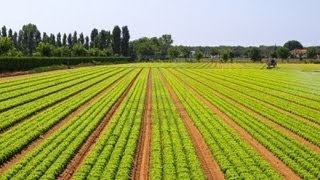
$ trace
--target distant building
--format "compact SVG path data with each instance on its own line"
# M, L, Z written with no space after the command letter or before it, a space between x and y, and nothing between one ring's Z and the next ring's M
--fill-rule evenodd
M305 58L307 57L307 49L305 48L303 49L295 49L291 51L290 52L291 55L295 58L300 58L298 59Z

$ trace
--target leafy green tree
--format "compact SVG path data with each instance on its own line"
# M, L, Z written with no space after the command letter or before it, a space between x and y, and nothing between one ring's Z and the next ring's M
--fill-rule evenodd
M11 39L7 37L0 37L0 56L6 55L9 51L9 50L13 49L13 43Z
M22 46L25 53L26 54L30 56L32 56L33 52L36 48L37 43L36 36L38 30L36 25L32 24L27 24L22 27L23 37L22 42Z
M107 40L108 32L104 30L101 30L98 35L98 39L95 40L99 42L97 43L98 45L97 47L101 50L106 48L107 46Z
M6 26L3 26L2 29L2 34L1 32L2 36L3 37L7 37L7 30Z
M8 37L12 39L13 35L13 32L11 28L10 28L8 32Z
M233 50L229 50L229 54L230 62L233 63L233 59L235 58L235 54Z
M84 37L83 33L80 33L79 39L79 43L83 45L85 40L84 41Z
M57 39L56 44L58 47L61 47L62 43L61 40L61 34L60 31L57 35Z
M18 47L18 36L17 32L14 32L12 39L14 47L17 49Z
M230 57L229 58L230 52L227 50L225 50L221 52L222 62L226 63L229 59Z
M65 46L67 45L67 36L65 32L63 35L62 41L62 45Z
M50 38L45 31L43 34L42 42L46 43L50 43Z
M204 54L200 49L197 49L195 52L194 57L195 55L196 60L200 61L201 58L203 58Z
M176 59L179 55L180 53L178 48L176 47L171 47L168 49L168 53L171 59Z
M51 43L54 47L56 43L55 36L54 34L50 34L50 45Z
M124 56L128 56L129 54L129 45L130 35L129 30L127 26L123 26L122 29L122 34L121 49L122 52L120 53Z
M96 39L98 35L99 32L98 31L95 27L91 32L90 39L91 37L91 43L90 47L97 47L97 43Z
M219 55L219 49L215 48L211 48L209 52L211 56L215 56Z
M53 52L55 48L51 43L45 43L41 42L41 44L40 42L36 49L37 52L40 53L41 56L44 56L49 57L53 55Z
M277 57L283 59L283 60L288 59L288 58L290 54L289 50L285 47L280 47L279 49L278 47L276 53L277 51Z
M90 57L95 57L99 56L100 52L101 51L97 48L89 48L87 51L87 55Z
M160 48L161 48L160 52L162 56L164 56L168 55L168 49L171 45L173 42L172 36L169 34L165 34L163 35L159 38Z
M116 54L120 55L121 51L121 30L119 26L115 26L112 32L112 46L114 54Z
M41 41L41 34L39 30L36 32L35 38L36 42L36 46L38 46L38 45Z
M311 59L315 59L317 56L317 49L313 47L309 47L311 48L308 48L307 53L307 58Z
M89 37L87 36L85 37L85 41L84 45L87 50L89 47Z
M72 34L70 33L69 32L67 39L68 45L71 47L73 44L72 38Z
M293 40L286 42L284 45L284 47L288 49L290 51L294 50L295 49L302 49L303 48L302 44L298 41L294 40Z
M261 50L259 48L255 47L254 47L250 49L249 54L250 59L255 62L263 60L262 59Z
M190 58L191 54L191 51L189 47L182 46L178 49L180 49L180 52L184 58Z
M72 37L72 44L74 44L78 43L78 40L77 33L75 30L74 33Z
M73 56L83 57L86 56L87 51L86 50L84 46L85 45L79 44L81 43L77 43L75 44L74 44L72 48L72 52Z

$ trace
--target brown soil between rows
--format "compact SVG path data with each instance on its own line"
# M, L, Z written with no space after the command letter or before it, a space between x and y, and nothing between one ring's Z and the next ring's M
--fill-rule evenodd
M232 98L229 97L216 90L212 89L211 89L214 94L221 97L227 101L251 114L258 118L258 119L262 120L267 124L278 130L295 139L301 143L308 147L316 152L320 153L320 147L310 142L299 135L282 126L271 120L266 117L260 113L245 105L239 102L238 102ZM191 78L198 82L206 86L206 85L199 81L193 78Z
M0 173L2 173L9 169L18 162L27 154L31 151L46 139L53 133L57 130L61 128L65 124L86 108L96 101L102 96L106 93L118 82L126 75L124 75L120 77L120 78L113 82L103 90L91 99L84 104L79 107L74 111L56 124L52 127L45 133L24 148L17 154L8 161L1 166L0 167Z
M164 76L160 70L161 77L163 81L165 86L169 92L179 114L183 121L192 140L192 142L195 148L202 167L207 178L208 179L224 179L224 175L220 168L218 164L214 159L213 155L212 155L210 150L203 138L201 134L194 124L191 118L188 114L182 103L173 89L166 78Z
M228 116L219 109L219 108L215 106L192 87L184 81L177 77L185 86L188 90L192 93L217 115L221 118L231 127L246 141L268 162L274 169L286 179L291 179L289 180L298 179L302 179L286 165L261 144L242 128L237 124Z
M146 89L146 96L144 104L144 108L143 121L141 125L140 135L138 143L138 150L135 159L134 163L134 167L132 171L132 179L142 180L143 179L149 179L150 156L151 138L151 134L152 128L151 130L152 116L152 73L151 69L149 69L148 80Z
M222 84L219 84L233 90L247 97L268 107L278 111L289 116L293 117L306 123L317 128L320 128L320 124L319 124L315 122L310 119L308 119L299 115L284 109L284 108L273 105L266 101L261 100L256 98L255 97L244 93L234 88L228 87ZM191 78L190 76L185 74L187 76ZM196 81L200 82L197 80L196 80Z
M141 69L135 76L130 83L126 89L112 106L110 110L108 111L103 119L100 123L87 139L86 142L85 142L74 156L65 169L60 175L57 179L62 180L71 179L72 177L83 161L87 156L94 146L97 140L100 136L104 129L105 129L117 110L120 105L132 87L137 78L141 72Z
M219 108L215 106L192 87L183 80L177 77L185 86L191 92L209 108L216 114L221 118L231 127L245 140L271 165L274 169L286 179L302 179L286 165L255 139L248 133L237 124L228 116L219 109Z

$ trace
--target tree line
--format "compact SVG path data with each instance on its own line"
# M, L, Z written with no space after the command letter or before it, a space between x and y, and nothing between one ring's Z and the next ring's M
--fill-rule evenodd
M67 57L97 56L129 56L129 47L130 35L128 27L124 25L121 29L119 26L115 26L111 32L103 29L99 31L98 29L94 28L91 32L90 36L85 36L81 31L80 35L76 30L72 33L65 33L49 34L45 32L41 33L35 24L28 24L23 26L21 30L13 32L13 30L3 26L0 31L0 56L8 56L19 57L24 56Z
M224 62L231 61L235 58L248 58L254 61L261 61L262 58L277 58L281 59L296 58L289 52L295 49L300 49L304 47L300 42L293 40L289 41L282 46L265 46L253 47L233 46L203 47L199 46L195 47L185 46L173 46L173 37L169 34L165 34L159 37L144 37L131 41L128 26L121 27L115 26L112 31L92 29L90 36L75 31L72 33L61 33L53 34L39 31L36 25L32 24L27 24L22 27L22 29L16 32L3 26L0 31L0 56L17 57L25 56L44 57L97 57L120 56L129 57L137 61L159 60L182 58L189 59L194 58L198 60L205 58L218 59ZM320 53L320 47L308 47L306 57L312 59L319 57Z

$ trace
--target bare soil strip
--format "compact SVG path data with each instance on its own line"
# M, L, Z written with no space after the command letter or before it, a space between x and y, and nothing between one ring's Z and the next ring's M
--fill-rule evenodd
M71 178L76 171L78 169L85 158L89 153L94 146L94 145L99 137L103 131L107 126L109 122L112 118L120 105L129 92L140 73L142 71L140 70L136 75L132 81L130 83L126 89L112 106L112 107L107 113L104 118L89 137L87 138L86 142L85 142L74 156L65 169L60 175L58 179L62 180L71 179Z
M201 134L194 124L191 118L188 114L182 103L167 80L161 72L161 77L173 100L177 110L178 110L181 117L185 125L192 140L194 147L196 148L198 157L201 163L201 165L208 180L209 179L224 179L224 175L220 168L218 164L214 159L213 155L211 153L209 148L203 138Z
M143 121L141 125L140 135L138 143L138 149L134 163L134 167L132 171L132 179L142 180L143 179L149 179L150 156L151 140L151 134L152 128L151 130L152 116L152 74L151 69L149 69L148 80L146 89L146 96L144 104L144 112Z
M268 161L271 166L280 174L286 179L291 179L289 180L298 179L302 179L286 165L255 139L248 133L237 124L229 117L225 114L217 107L213 105L213 104L200 94L192 87L178 77L176 76L185 86L191 92L209 108L216 114L221 118L240 135L267 161Z
M44 134L42 135L37 139L21 150L21 152L17 154L8 161L1 166L0 167L0 173L2 173L9 169L18 162L27 154L31 151L41 143L53 133L57 130L61 128L66 123L73 118L82 111L96 101L102 96L110 90L116 83L122 79L126 75L122 76L118 79L105 88L105 89L98 94L87 102L78 108L66 117L60 121L51 128Z

